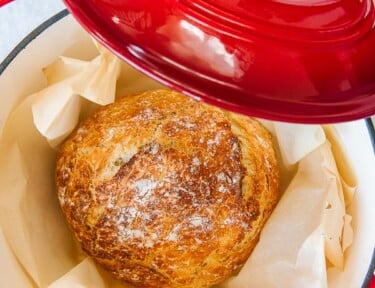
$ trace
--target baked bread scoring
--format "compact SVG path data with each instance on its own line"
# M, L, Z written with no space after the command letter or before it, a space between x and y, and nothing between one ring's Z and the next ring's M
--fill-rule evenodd
M82 123L62 146L57 159L56 172L57 191L62 210L75 236L85 251L116 277L137 287L209 287L222 281L235 273L246 261L258 240L259 234L277 201L279 175L271 136L258 121L204 104L170 90L158 90L124 97L113 104L103 107Z

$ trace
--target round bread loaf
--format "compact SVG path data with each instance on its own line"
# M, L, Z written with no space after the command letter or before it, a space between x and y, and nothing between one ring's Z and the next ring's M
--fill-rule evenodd
M102 108L82 123L79 127L62 146L57 160L56 175L57 192L63 212L75 236L85 251L118 278L137 287L209 287L222 281L232 275L244 264L258 240L259 234L277 201L279 174L270 134L256 120L218 109L194 100L171 90L156 90L137 95L124 97L115 103Z

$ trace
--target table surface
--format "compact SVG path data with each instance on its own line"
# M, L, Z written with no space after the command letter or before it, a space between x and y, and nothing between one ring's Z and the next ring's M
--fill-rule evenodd
M66 8L61 0L17 0L7 4L4 6L0 7L0 64L17 44L34 29L40 24L52 16ZM372 119L375 125L375 116Z
M66 8L61 0L17 0L7 4L4 6L0 7L0 61L1 63L4 59L21 40L40 24L52 16Z

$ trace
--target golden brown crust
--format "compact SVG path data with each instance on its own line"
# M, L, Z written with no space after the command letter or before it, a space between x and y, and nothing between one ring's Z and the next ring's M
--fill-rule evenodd
M86 252L117 277L138 287L209 287L222 281L243 265L256 243L261 229L271 212L278 198L278 171L270 134L255 120L218 109L195 101L170 90L159 90L122 98L117 102L101 109L81 125L62 146L57 162L56 175L57 190L62 209L72 230Z

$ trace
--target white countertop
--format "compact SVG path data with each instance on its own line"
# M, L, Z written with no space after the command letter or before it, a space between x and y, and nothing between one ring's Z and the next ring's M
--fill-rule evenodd
M4 6L0 7L0 64L4 59L20 41L39 25L52 16L66 8L61 0L17 0L7 4Z
M61 0L17 0L0 7L0 64L17 44L26 36L39 25L49 18L66 8ZM375 124L375 115L372 120Z

